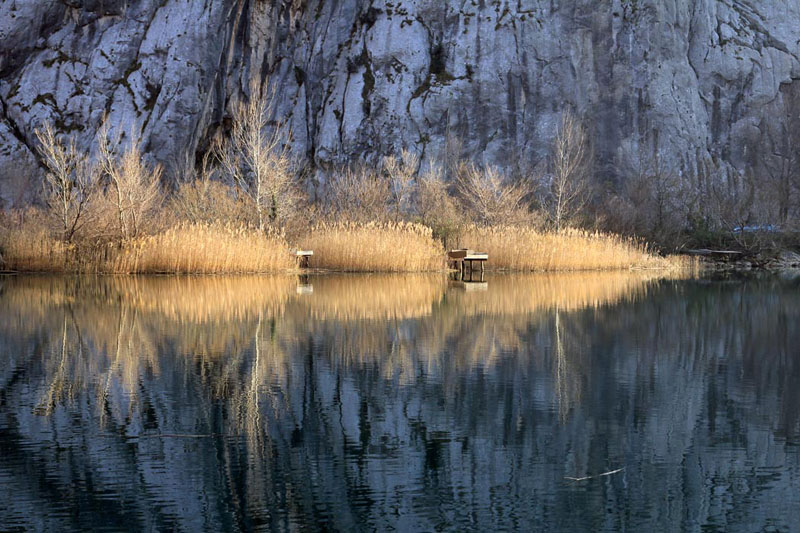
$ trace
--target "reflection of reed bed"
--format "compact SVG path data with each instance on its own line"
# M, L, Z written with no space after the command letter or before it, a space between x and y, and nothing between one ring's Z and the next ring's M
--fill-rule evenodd
M50 310L50 306L42 304L43 296L41 291L22 288L10 283L0 281L0 317L0 332L14 332L26 325L31 327L41 322L44 317Z
M642 271L635 272L621 271L602 272L548 273L521 275L502 275L492 276L485 291L469 291L459 290L460 284L456 283L448 292L448 305L452 305L465 314L479 314L502 315L525 314L559 308L564 311L571 311L613 304L645 294L650 283L659 279L664 279L664 274ZM679 276L680 272L672 275Z
M416 275L321 276L312 279L314 294L300 297L298 303L310 317L321 320L404 319L431 315L433 304L440 300L446 288L446 279L441 275Z
M254 317L258 312L273 315L281 313L290 296L295 295L296 277L288 275L256 276L184 277L179 276L147 277L114 276L108 277L20 277L7 282L0 304L5 307L44 314L53 309L66 305L81 307L126 307L147 313L157 313L164 318L184 322L226 321Z
M411 379L421 369L460 369L492 366L501 351L522 349L531 321L530 314L559 309L562 313L626 301L646 293L649 283L659 277L651 273L607 272L590 273L490 276L487 291L469 292L450 286L442 275L411 275L323 276L310 278L314 293L298 295L295 277L179 278L24 278L8 283L0 304L6 309L35 310L27 317L40 316L42 322L19 319L18 328L60 331L67 315L69 330L76 332L90 349L81 349L94 362L82 375L110 373L131 389L143 372L156 373L163 365L160 346L166 341L171 350L203 365L205 378L218 396L238 396L242 379L256 380L256 385L285 380L290 370L292 357L307 350L300 345L311 335L322 340L327 356L334 364L357 365L373 363L382 375ZM249 363L258 344L260 362Z
M169 320L198 323L231 321L254 317L260 312L269 316L281 314L288 299L295 293L296 277L285 275L276 276L166 277L111 277L108 282L115 295L126 305L148 313L155 313Z

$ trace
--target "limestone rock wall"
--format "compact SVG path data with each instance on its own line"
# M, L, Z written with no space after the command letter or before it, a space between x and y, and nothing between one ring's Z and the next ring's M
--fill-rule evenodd
M4 199L32 189L38 170L33 131L44 119L77 136L82 146L90 147L105 113L117 128L141 127L147 153L172 171L186 166L221 127L224 132L231 107L247 93L250 78L269 78L277 93L276 112L291 122L294 150L321 169L354 157L373 158L407 147L419 152L427 163L450 153L504 166L533 165L544 156L562 108L569 107L581 114L593 133L600 176L620 180L626 169L656 155L676 170L691 170L701 161L712 161L721 168L744 169L758 152L768 153L787 117L798 112L787 105L800 77L800 0L216 0L60 0L8 0L0 4L0 185Z

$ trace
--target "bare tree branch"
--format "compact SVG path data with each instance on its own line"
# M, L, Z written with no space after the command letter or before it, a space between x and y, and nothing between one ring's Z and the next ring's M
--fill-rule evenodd
M586 130L577 118L568 110L562 114L560 125L552 146L551 157L551 173L545 177L541 202L552 224L558 230L582 211L589 199L589 177L591 158L591 151Z
M73 138L69 138L65 143L58 139L51 124L46 123L43 128L35 131L39 152L47 169L44 182L44 197L50 210L57 218L64 242L71 242L75 233L85 224L87 207L97 191L98 183L97 168L90 162L88 155L80 153L77 149Z
M256 212L259 229L263 230L268 223L273 226L281 225L299 206L301 195L291 172L291 160L287 141L288 135L286 124L280 121L272 127L268 120L273 113L274 93L269 91L267 83L261 84L253 82L250 87L250 97L248 101L239 105L234 113L232 130L228 139L216 143L213 150L223 170L250 200Z

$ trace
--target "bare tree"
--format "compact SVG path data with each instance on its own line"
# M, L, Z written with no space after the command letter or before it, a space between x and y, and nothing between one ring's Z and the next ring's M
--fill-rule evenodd
M419 156L407 150L403 150L400 155L400 158L393 156L386 157L383 161L383 170L387 175L391 196L391 202L395 214L395 218L399 219L410 213L413 193L415 188L415 175L418 169L419 163Z
M288 134L286 124L280 120L271 126L270 117L273 113L274 93L268 92L267 83L261 84L255 82L250 85L250 96L248 101L240 104L234 112L233 123L229 138L216 144L214 151L223 169L250 200L256 212L259 229L263 230L267 223L274 226L282 224L297 209L301 196L291 172L291 160L287 142Z
M91 164L88 155L78 151L73 138L69 138L65 143L58 139L51 124L46 123L42 129L34 130L38 143L38 151L47 170L44 182L44 198L52 214L57 218L64 242L71 242L75 234L86 222L87 207L98 189L97 168Z
M689 205L693 205L693 196L686 182L679 173L664 163L657 153L639 153L637 158L618 171L625 177L623 188L620 195L612 198L608 214L615 223L615 229L624 233L633 233L664 243L676 244L678 235L686 228L689 210Z
M527 199L531 192L530 183L524 180L513 182L509 180L496 169L492 167L478 168L474 164L464 164L459 167L456 178L456 190L466 213L470 214L477 223L486 225L505 224L512 224L524 221L529 215L529 206Z
M552 146L551 159L551 170L544 180L541 200L549 219L557 230L581 212L588 202L590 193L589 180L591 157L591 149L585 128L571 111L565 111L562 115L560 125Z
M140 144L140 137L138 131L132 129L130 141L120 156L117 152L121 145L121 135L117 135L112 141L108 136L108 127L105 123L101 128L99 134L98 160L108 184L107 198L114 207L117 223L117 235L122 241L138 236L146 214L155 204L159 197L161 166L151 167L144 162Z

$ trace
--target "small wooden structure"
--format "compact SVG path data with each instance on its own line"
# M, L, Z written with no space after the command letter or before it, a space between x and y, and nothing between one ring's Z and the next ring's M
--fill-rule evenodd
M488 260L488 253L478 252L468 249L457 249L448 251L448 259L452 262L454 267L461 272L462 278L467 269L467 263L469 265L470 274L474 269L474 262L478 262L480 267L480 271L483 272L485 267L484 263Z
M708 256L720 258L725 259L734 259L742 255L742 251L724 250L698 249L690 249L685 251L687 254L701 256Z
M295 255L299 268L309 268L309 259L313 254L313 250L296 250Z

